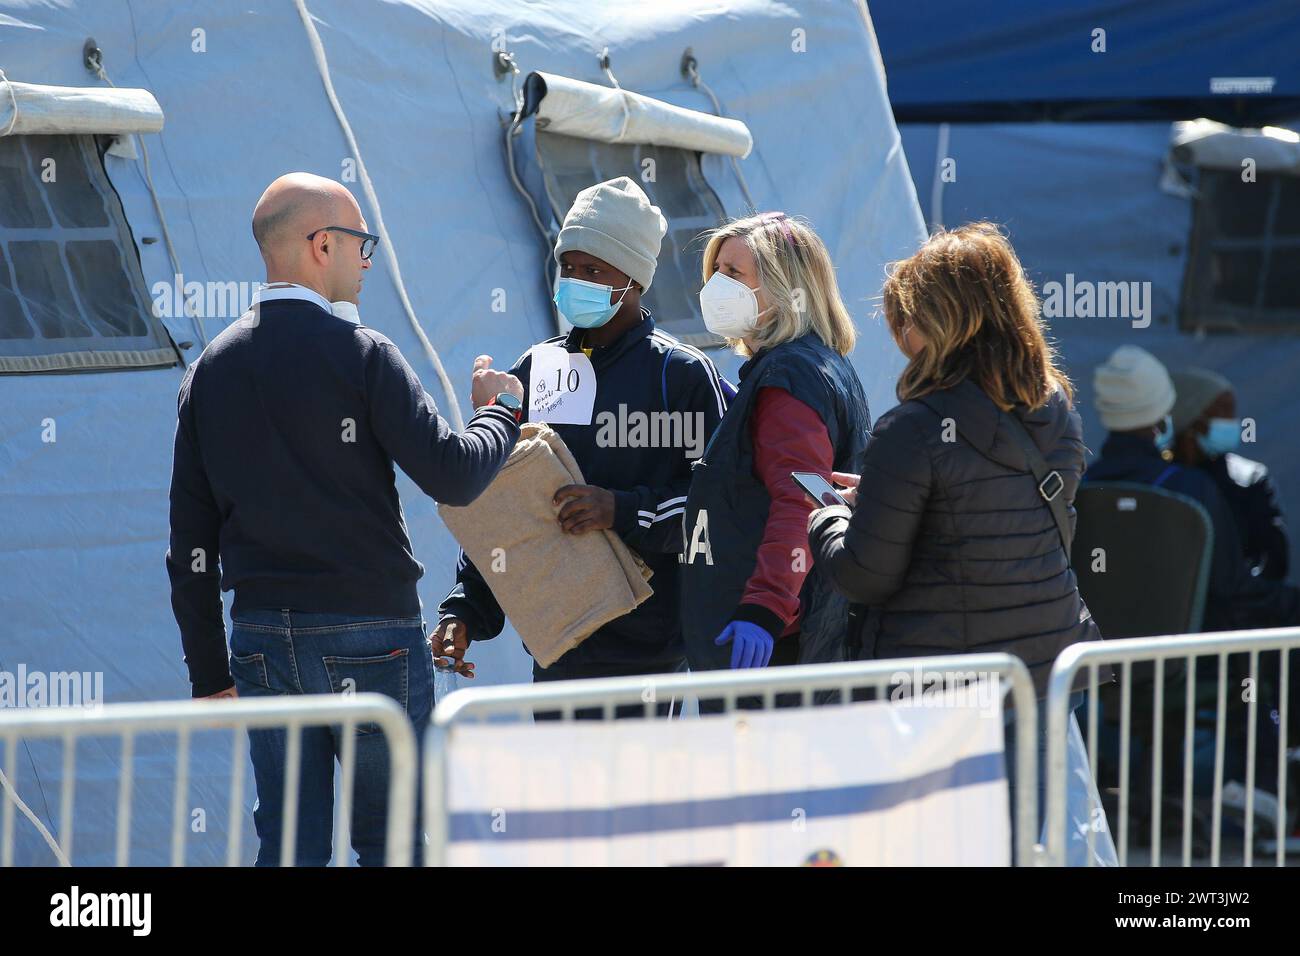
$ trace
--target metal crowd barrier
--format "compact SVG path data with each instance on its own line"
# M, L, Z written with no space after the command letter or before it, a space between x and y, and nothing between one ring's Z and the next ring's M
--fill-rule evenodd
M445 761L451 739L460 724L512 716L528 722L534 711L558 710L562 720L573 720L579 708L599 708L602 720L612 720L619 705L640 705L643 717L654 717L657 704L689 696L723 700L724 713L737 709L738 698L760 699L764 709L773 709L778 695L799 694L799 707L813 706L814 694L838 691L838 705L852 702L852 691L875 689L877 699L886 699L891 676L901 673L997 675L1002 693L1011 692L1016 724L1016 804L1013 815L1017 864L1032 865L1036 860L1037 787L1037 711L1033 684L1021 659L1001 653L798 666L764 669L593 679L458 690L437 704L424 744L424 819L427 843L425 865L445 865L447 850L447 768ZM647 688L652 686L654 701L646 700Z
M1066 736L1067 702L1077 674L1086 667L1089 672L1086 738L1093 781L1098 780L1098 668L1106 664L1119 668L1120 694L1118 817L1117 848L1119 865L1129 865L1130 763L1133 664L1153 662L1152 692L1151 865L1160 866L1161 856L1166 661L1186 661L1184 705L1181 864L1189 867L1192 861L1195 698L1196 659L1203 656L1218 657L1210 853L1210 865L1220 865L1229 654L1249 654L1249 675L1254 692L1247 701L1243 864L1253 866L1260 652L1279 652L1278 709L1279 720L1277 797L1278 827L1275 865L1286 865L1287 733L1289 651L1300 648L1300 627L1291 627L1080 643L1066 648L1057 658L1050 677L1048 701L1047 865L1064 865L1066 849ZM1090 865L1096 830L1090 827L1087 835Z
M122 772L118 784L115 857L117 866L128 866L132 800L134 743L137 734L155 732L177 734L176 770L171 819L171 865L185 865L186 797L189 785L190 738L194 732L228 728L234 732L233 740L226 866L239 865L249 728L288 730L281 865L290 866L295 860L302 728L342 725L340 824L335 833L334 866L347 861L355 763L355 727L360 723L375 723L387 738L390 770L386 851L386 866L408 866L413 858L417 754L414 730L406 713L393 699L374 693L351 695L313 695L204 701L172 701L106 705L95 709L63 708L23 711L0 711L0 740L6 741L2 817L0 824L0 867L13 865L19 742L24 739L59 738L63 741L62 783L57 844L61 860L71 865L77 741L82 738L112 736L121 738Z

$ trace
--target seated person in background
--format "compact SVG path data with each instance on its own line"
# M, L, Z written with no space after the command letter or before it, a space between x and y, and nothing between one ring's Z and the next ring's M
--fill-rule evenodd
M1109 432L1099 457L1089 466L1083 478L1086 483L1131 482L1150 485L1188 496L1205 507L1214 532L1202 632L1287 626L1300 623L1300 591L1289 583L1252 575L1241 548L1234 515L1212 477L1203 469L1176 463L1172 450L1175 434L1172 415L1176 399L1173 381L1164 366L1154 356L1139 347L1128 345L1119 347L1094 373L1094 393L1099 416ZM1278 698L1277 654L1265 654L1260 657L1260 730L1275 734L1271 713ZM1228 699L1232 726L1228 732L1234 740L1244 740L1240 686L1247 674L1244 653L1230 657ZM1212 706L1217 696L1216 659L1201 657L1197 663L1198 698ZM1271 789L1276 789L1276 768L1269 758L1277 748L1263 736L1259 737L1257 783ZM1242 754L1230 747L1228 779L1242 779ZM1297 698L1300 655L1292 653L1291 701ZM1299 708L1290 707L1288 738L1300 731Z
M1208 369L1190 368L1171 374L1177 395L1172 411L1174 433L1173 460L1183 466L1200 469L1212 478L1235 519L1243 554L1253 574L1280 581L1286 578L1289 562L1289 542L1274 486L1265 465L1233 453L1243 440L1242 425L1237 413L1235 394L1229 380Z
M1084 482L1131 482L1150 485L1188 496L1206 507L1213 529L1213 547L1202 630L1208 631L1285 626L1300 623L1300 591L1284 582L1253 576L1242 554L1236 522L1224 497L1206 470L1176 463L1172 449L1175 432L1171 413L1176 397L1173 382L1164 366L1150 353L1135 346L1123 345L1094 371L1094 397L1101 420L1109 433L1099 456L1086 470Z

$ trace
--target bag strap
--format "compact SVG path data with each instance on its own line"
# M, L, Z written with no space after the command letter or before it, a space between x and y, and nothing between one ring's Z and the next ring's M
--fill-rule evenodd
M1051 512L1058 531L1068 562L1070 562L1072 539L1066 502L1062 494L1065 484L1058 471L1051 469L1020 420L1012 411L1003 416L1009 421L1011 435L1023 452L1030 469L1037 483L1038 493Z

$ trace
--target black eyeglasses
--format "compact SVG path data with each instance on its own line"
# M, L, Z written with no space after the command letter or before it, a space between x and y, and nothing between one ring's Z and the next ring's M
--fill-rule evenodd
M306 240L313 240L318 233L326 231L336 231L345 233L361 239L361 258L368 261L373 254L380 237L375 235L341 226L328 226L317 230L306 236Z

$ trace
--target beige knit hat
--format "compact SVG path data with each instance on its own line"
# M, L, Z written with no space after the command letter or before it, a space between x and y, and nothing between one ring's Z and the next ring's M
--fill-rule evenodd
M1154 425L1162 421L1172 408L1176 397L1173 383L1164 365L1150 353L1138 346L1124 345L1115 350L1105 362L1097 367L1094 373L1094 401L1103 425L1110 431L1127 431Z
M662 239L667 230L667 222L659 208L651 204L643 190L629 177L620 177L587 188L579 192L564 221L554 252L557 263L565 251L574 250L585 252L602 260L624 273L646 290L650 287L655 272Z

